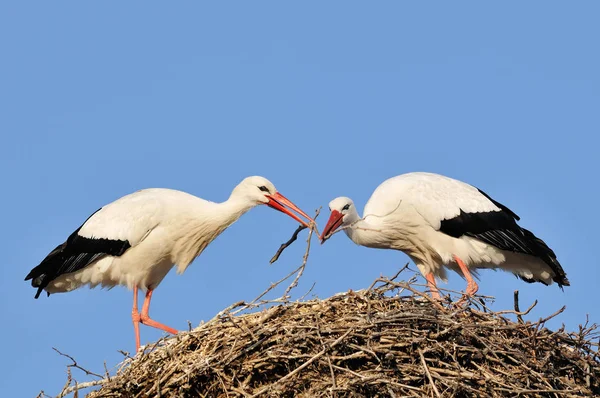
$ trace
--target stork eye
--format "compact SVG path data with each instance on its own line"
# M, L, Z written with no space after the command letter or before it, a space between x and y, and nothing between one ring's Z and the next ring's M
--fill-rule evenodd
M342 209L342 211L349 210L350 206L350 204L346 204Z
M266 186L261 186L259 187L258 187L260 191L266 192L268 193L270 192Z

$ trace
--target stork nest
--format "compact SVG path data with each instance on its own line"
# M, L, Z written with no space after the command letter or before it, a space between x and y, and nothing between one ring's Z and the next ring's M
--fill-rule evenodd
M597 326L585 324L576 332L565 332L564 327L553 332L544 326L550 317L535 322L523 321L518 311L491 312L482 300L464 308L438 304L413 288L410 283L379 279L377 285L362 291L339 294L327 299L284 303L265 308L258 312L233 315L227 311L192 331L159 341L150 352L137 355L112 377L101 381L102 387L88 397L401 397L508 397L549 397L600 396L600 363Z

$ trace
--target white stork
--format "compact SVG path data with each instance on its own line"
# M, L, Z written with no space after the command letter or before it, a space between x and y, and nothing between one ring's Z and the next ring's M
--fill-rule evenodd
M471 274L477 275L477 269L484 268L501 269L512 273L526 282L540 282L546 285L556 282L559 287L571 285L555 254L541 239L517 224L518 215L477 188L455 179L431 173L415 172L390 178L377 187L364 208L363 217L359 215L352 200L346 197L338 197L329 203L331 214L321 236L321 243L325 242L337 229L341 228L353 242L362 246L400 250L408 255L426 278L433 297L439 299L440 295L435 282L435 276L447 282L445 266L456 272L460 270L467 282L466 296L472 296L477 292L478 286Z
M125 196L103 207L94 213L63 243L58 246L37 266L30 271L25 280L32 279L32 286L37 288L36 299L44 289L49 294L70 291L86 285L108 287L123 285L133 290L133 302L132 319L134 325L137 351L140 346L139 322L174 334L178 331L149 318L149 309L152 293L175 264L180 275L190 264L217 236L249 210L258 205L265 204L288 215L302 224L308 226L307 222L291 212L288 208L311 220L309 216L278 192L272 183L263 177L253 176L245 179L235 187L227 201L220 203L210 202L181 191L166 189L145 189ZM141 313L138 312L138 289L146 290L146 294Z

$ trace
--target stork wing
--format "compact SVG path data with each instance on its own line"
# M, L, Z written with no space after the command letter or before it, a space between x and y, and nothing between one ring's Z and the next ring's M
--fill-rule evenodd
M32 286L38 288L35 298L38 298L42 290L53 280L61 275L78 271L106 256L121 256L130 248L140 243L159 223L162 206L159 201L146 191L139 191L133 194L125 196L93 213L82 225L69 236L67 240L51 251L41 263L30 271L25 280L32 279Z

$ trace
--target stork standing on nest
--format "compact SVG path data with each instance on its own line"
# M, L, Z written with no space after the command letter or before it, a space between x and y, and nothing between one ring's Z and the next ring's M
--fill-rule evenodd
M177 190L163 189L145 189L123 197L103 207L94 213L63 243L58 246L37 266L30 271L25 280L32 279L32 286L37 288L36 299L44 289L49 294L70 291L86 285L108 287L123 285L133 290L133 303L132 318L135 330L136 350L140 347L139 322L174 334L178 331L149 318L149 309L152 293L175 264L179 274L183 273L195 258L223 231L253 207L264 204L288 215L305 226L310 225L288 209L291 209L311 221L309 216L278 192L269 180L256 176L244 179L232 192L228 200L222 203L214 203ZM147 291L141 313L138 312L138 288Z
M390 178L377 187L365 207L361 219L352 200L346 197L338 197L329 203L331 214L321 236L321 243L325 242L337 229L342 228L349 238L357 244L368 247L401 250L409 256L425 277L433 297L440 299L435 277L447 282L445 267L463 275L467 282L466 296L472 296L477 292L478 286L471 274L477 275L477 269L484 268L500 269L510 272L528 283L539 282L549 285L555 282L561 287L570 285L565 273L555 254L541 239L517 224L519 217L512 211L477 188L455 179L431 173L415 172Z

